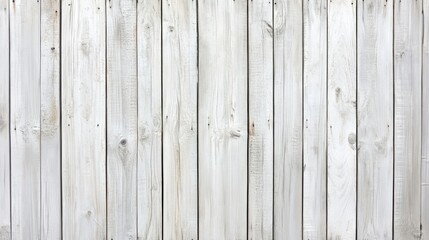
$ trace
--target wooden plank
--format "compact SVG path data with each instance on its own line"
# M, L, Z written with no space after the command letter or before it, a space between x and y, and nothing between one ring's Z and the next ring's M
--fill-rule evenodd
M9 0L0 0L0 49L2 49L2 53L0 56L0 129L0 240L6 240L11 239L11 232L10 213L11 209L10 200L10 154L9 115L9 47Z
M303 43L302 1L290 0L275 0L274 11L274 114L274 232L274 239L302 239L302 168L302 97Z
M405 1L395 0L394 15L394 65L395 117L394 140L395 144L394 157L395 161L394 170L394 239L416 239L420 237L420 200L421 160L421 116L422 46L422 0L410 1Z
M392 239L393 230L392 226L393 192L393 57L392 53L393 45L393 1L361 0L357 4L358 17L357 21L358 31L358 128L359 143L358 166L357 233L358 239Z
M356 235L356 135L356 13L356 0L345 0L343 1L329 1L328 4L328 197L327 210L328 214L327 231L328 239L355 239Z
M137 99L137 31L137 6L135 0L122 0L118 1L109 1L107 11L107 110L107 174L108 232L108 239L135 239L137 235L137 185Z
M137 22L138 74L138 161L137 165L138 187L137 193L138 223L138 239L162 239L162 111L162 103L161 96L162 92L161 83L161 0L139 0L137 6Z
M61 61L62 85L62 179L63 239L106 239L106 105L105 100L106 96L105 65L105 2L101 0L90 1L82 0L63 0L62 5Z
M249 6L248 14L249 34L248 48L249 52L249 94L248 98L249 110L249 146L248 175L249 179L248 194L248 239L273 239L273 233L273 135L273 57L273 1L254 0L248 2Z
M40 56L40 3L36 1L15 0L10 3L10 52L10 89L11 159L11 184L12 234L14 239L29 239L40 236L40 219L41 215L40 208L40 177L41 164L40 151L40 85Z
M197 88L198 81L197 58L197 16L196 1L182 0L164 0L162 4L162 26L163 80L163 182L163 194L164 198L163 213L163 235L165 239L198 239L197 226L197 210L198 206L197 199L198 190L197 185Z
M429 67L423 67L423 76L422 85L423 89L422 91L423 95L422 102L423 106L422 107L422 167L421 200L421 215L422 235L421 240L429 240L429 204L424 204L429 202ZM423 34L423 59L422 66L429 66L429 0L423 0L423 27L424 25Z
M247 234L247 129L248 125L247 116L247 0L223 1L202 0L198 2L199 38L199 95L198 116L199 167L199 239L245 239Z
M304 97L303 160L304 164L303 189L303 238L307 240L322 240L326 239L326 190L327 136L327 65L327 0L318 0L316 1L303 1L304 33Z
M60 0L43 0L41 4L41 44L40 48L41 54L41 138L41 226L41 239L61 239L61 175L60 130L60 36Z

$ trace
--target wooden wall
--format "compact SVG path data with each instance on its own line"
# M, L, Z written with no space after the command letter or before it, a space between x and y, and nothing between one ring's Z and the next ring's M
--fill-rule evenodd
M19 239L57 240L92 239L96 240L147 239L226 240L241 239L332 240L429 239L429 0L0 0L0 240Z

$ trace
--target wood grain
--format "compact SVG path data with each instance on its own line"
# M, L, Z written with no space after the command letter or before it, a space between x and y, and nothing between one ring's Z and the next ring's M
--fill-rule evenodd
M9 0L0 0L0 49L2 49L2 54L0 54L0 240L6 240L11 239L11 232L10 213L11 209L10 196L10 137L10 126L9 122L10 118L9 99L9 86L10 82L9 75L9 51L10 53L9 44Z
M273 135L273 57L273 1L254 0L248 2L249 6L248 14L248 29L249 39L248 43L249 55L249 94L248 98L249 110L249 128L248 163L248 207L248 239L273 239L273 233Z
M322 240L326 239L326 202L327 196L326 191L327 137L326 133L327 125L327 19L327 0L319 0L315 1L303 1L304 33L304 101L303 152L304 171L303 182L303 238L307 240L319 239Z
M422 149L421 192L421 240L429 240L429 204L424 204L429 202L429 67L423 67L422 86L423 87L422 92L423 96L422 101ZM423 53L422 55L423 59L422 66L429 66L429 0L423 0L423 27L424 25L423 34Z
M137 62L138 70L138 145L137 180L138 188L137 192L138 226L138 239L162 239L162 111L161 56L161 0L140 0L137 5L137 40L138 58Z
M198 194L197 181L197 88L198 81L197 58L198 51L197 46L197 6L196 1L182 0L163 0L162 7L162 20L163 78L163 184L163 192L164 200L163 209L164 239L197 239L198 235L197 230L197 212L198 208L197 199Z
M422 112L421 114L422 50L422 0L410 1L405 1L395 0L394 15L394 73L395 85L394 89L395 93L395 119L394 140L395 144L394 157L395 161L394 170L394 239L416 239L420 238L420 197L421 191L420 187L421 167L421 123Z
M137 21L136 17L137 11L137 5L135 0L121 0L119 1L109 1L107 11L107 107L107 197L108 223L107 227L108 239L135 239L137 235L137 166L137 64Z
M274 0L274 7L274 239L302 239L302 172L303 168L302 161L302 97L303 43L302 1L290 0Z
M357 22L358 30L358 134L359 138L358 147L359 151L358 158L358 166L357 233L358 239L392 239L393 230L392 226L393 192L393 56L392 52L393 46L393 1L362 0L358 2L358 18Z
M356 143L357 139L356 132L356 30L356 0L347 0L343 1L333 0L328 2L328 173L327 231L328 239L355 239L356 235L356 159Z
M10 3L10 109L11 139L11 180L12 238L17 239L29 239L40 236L41 198L40 180L41 176L40 139L41 116L40 89L41 84L40 79L41 60L40 49L40 2L35 1L15 0Z
M60 135L60 0L45 0L41 2L41 30L40 38L41 40L40 50L41 57L41 120L41 156L41 223L41 239L49 239L56 240L61 238L61 157L60 148L61 144Z
M247 117L247 0L223 1L200 0L198 4L199 36L199 99L198 111L199 175L199 239L246 239L247 231L247 131L248 124Z
M62 192L63 200L62 204L63 214L63 239L106 239L106 118L106 81L105 71L106 67L105 52L106 34L105 21L106 17L105 2L101 0L92 1L80 0L63 0L62 5L61 59L62 135Z

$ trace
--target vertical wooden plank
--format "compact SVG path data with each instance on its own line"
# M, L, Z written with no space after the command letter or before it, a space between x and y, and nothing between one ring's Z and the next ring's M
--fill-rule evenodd
M355 239L356 233L356 136L356 0L333 0L328 2L328 205L327 203L328 219L327 228L328 239Z
M327 11L328 0L319 0L315 1L303 1L304 6L303 10L304 24L304 108L303 150L304 171L303 202L303 238L307 240L320 239L326 239L326 178L327 150L326 136L327 120Z
M223 1L202 0L198 2L199 36L199 107L198 111L199 121L199 226L199 238L204 239L245 239L247 234L247 129L248 125L247 118L247 0Z
M41 198L41 239L61 239L61 167L60 144L60 64L60 4L59 0L45 0L41 2L41 44L40 48L41 54L41 138Z
M274 239L302 239L302 234L302 117L302 95L303 43L302 1L290 0L275 0L274 13L274 114L274 209Z
M137 8L135 0L108 1L107 16L107 173L108 235L108 239L135 239L137 235L137 215L136 194L137 188L136 184L137 178L137 105L137 43L136 38L137 24L136 20Z
M63 235L63 239L106 239L106 140L105 65L105 2L101 0L92 1L80 0L62 0L62 37L61 41L62 71L62 155Z
M358 166L357 233L358 239L392 239L393 197L393 56L392 52L393 46L393 1L361 0L357 4L358 48L358 145L359 150L358 159Z
M138 209L138 239L162 239L162 128L162 114L161 110L162 104L161 93L162 95L161 82L161 0L139 0L137 7L137 34L138 62L138 167L137 171L138 181L138 197L137 201Z
M198 81L197 62L197 16L196 1L182 0L164 0L162 4L162 22L163 84L163 186L164 203L163 208L163 221L164 231L163 235L165 239L197 239L197 206L197 196L198 192L197 185L197 85Z
M421 210L422 240L429 240L429 203L429 181L429 67L423 67L423 76L422 86L423 88L422 117L422 181L421 186L422 190L421 197ZM423 27L424 25L423 34L423 59L422 66L429 66L429 0L423 0Z
M248 1L249 6L248 17L249 30L248 34L249 38L248 44L249 54L249 94L248 98L249 102L249 158L248 162L249 166L248 209L248 239L273 239L273 137L273 40L273 2L261 0Z
M395 161L394 170L394 239L416 239L420 238L420 208L421 152L421 116L422 46L422 0L410 1L394 0L394 59L395 103L395 119L394 140L395 144L394 157Z
M0 56L0 240L7 240L11 239L10 206L10 166L9 119L9 42L9 0L0 0L0 48L3 52Z
M40 152L40 61L40 3L36 1L15 0L11 2L10 15L10 56L11 91L10 95L11 106L10 110L11 118L11 190L12 218L12 234L14 239L28 239L40 237L40 216L40 176L41 165Z

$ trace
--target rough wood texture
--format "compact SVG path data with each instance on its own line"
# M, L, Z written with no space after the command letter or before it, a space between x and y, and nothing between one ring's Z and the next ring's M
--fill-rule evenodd
M137 7L137 40L138 58L137 62L138 66L138 151L137 174L138 178L137 182L138 186L137 194L138 222L138 239L162 239L162 132L162 106L161 93L162 95L161 82L161 0L139 0Z
M303 1L304 27L304 97L303 159L304 164L303 209L303 238L307 240L322 240L326 239L326 177L327 151L326 135L327 123L327 20L327 8L328 0L319 0L315 1Z
M356 142L356 30L356 0L333 0L328 2L328 173L327 231L328 239L355 239L356 233Z
M248 190L248 215L248 239L273 239L273 137L273 1L255 0L253 1L248 1L249 7L248 17L249 39L249 94L248 98L249 110L249 119L248 172L249 183Z
M0 48L2 52L0 55L0 240L6 240L11 239L10 210L10 164L9 121L9 50L9 0L0 0Z
M395 114L394 139L395 144L394 157L395 161L394 170L394 235L395 239L416 239L420 238L420 203L421 149L421 116L422 46L422 0L410 1L405 1L395 0L394 15L394 49L395 109Z
M358 82L358 147L359 151L358 158L358 166L357 233L358 239L392 239L393 179L393 56L392 52L393 46L393 1L362 0L358 2Z
M12 235L14 239L30 239L40 236L40 220L41 216L40 209L41 204L40 175L41 166L40 149L40 68L40 3L36 1L16 0L10 3L10 56L10 99L11 149L11 183Z
M61 74L62 88L62 175L63 239L106 239L106 113L105 92L106 88L105 69L105 2L101 0L92 1L80 0L63 0L62 5L62 31L61 35L62 67Z
M302 92L303 48L302 44L303 40L302 1L290 0L274 0L274 7L274 117L274 236L275 239L302 239L302 233L302 151Z
M422 230L421 228L422 240L429 240L429 203L429 180L429 66L429 43L429 0L423 0L423 22L424 30L423 41L423 60L422 64L423 68L423 74L422 85L423 89L422 108L422 162L421 191L421 220Z
M162 18L163 80L163 190L164 202L163 209L164 239L197 239L198 235L197 230L197 197L198 193L197 182L197 85L198 81L197 62L197 16L196 1L182 0L163 0L162 7Z
M121 0L119 1L109 1L107 11L107 117L107 183L108 223L107 230L109 239L135 239L137 235L137 200L136 196L137 187L136 183L137 179L137 64L137 21L136 17L137 11L137 5L135 0Z
M198 2L199 38L199 103L198 107L199 121L199 213L199 239L245 239L247 234L247 129L248 125L247 118L247 0L223 1L202 0Z
M60 0L42 0L41 3L41 44L40 48L41 54L41 144L41 220L41 239L48 240L56 240L61 238L61 180L60 131Z

